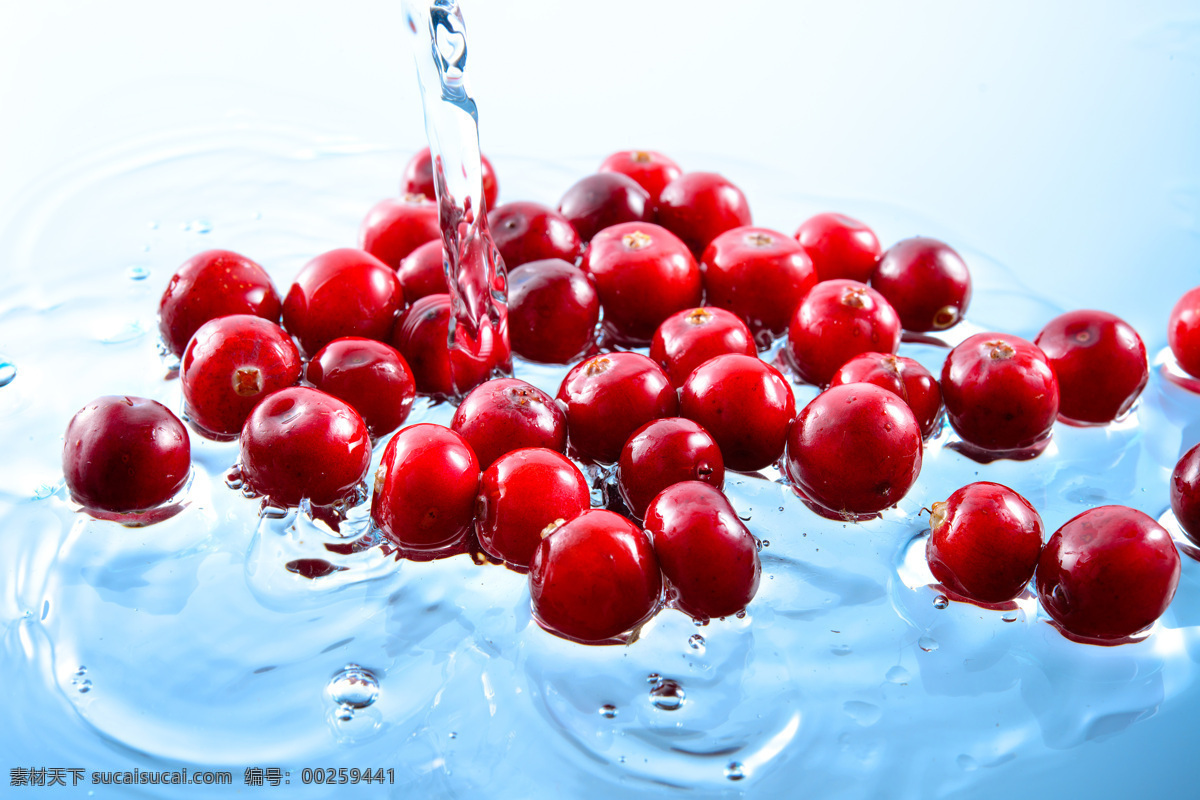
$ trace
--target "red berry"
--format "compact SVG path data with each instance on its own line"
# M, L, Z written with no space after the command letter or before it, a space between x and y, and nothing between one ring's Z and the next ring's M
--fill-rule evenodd
M367 473L371 457L371 444L367 428L359 414L342 400L313 388L297 386L278 391L263 399L249 416L241 433L241 473L245 484L277 505L297 506L304 497L316 505L328 506L348 498Z
M488 226L506 267L511 270L525 263L549 259L562 259L573 264L582 251L582 243L580 236L567 218L550 208L534 202L511 202L498 207L488 213Z
M952 350L943 365L941 383L947 416L955 430L966 443L987 452L1001 453L1032 448L1049 437L1059 406L1057 381L1045 354L1035 345L1017 336L994 333L981 333L968 338Z
M261 317L272 322L279 322L282 301L263 267L243 256L226 250L209 250L194 256L184 263L172 277L162 296L159 307L160 329L164 343L174 355L181 356L190 338L200 326L211 319L236 314L248 314Z
M733 228L750 225L752 221L750 210L742 191L719 174L704 172L684 173L669 183L661 192L655 220L681 239L697 259L701 258L709 243L722 233Z
M526 263L508 273L509 288L508 327L512 351L527 359L544 363L566 364L578 357L593 344L600 311L600 301L592 282L582 270L558 258Z
M637 430L629 439L623 448L618 462L617 483L620 494L631 514L641 520L654 497L668 487L684 481L701 481L720 490L724 483L724 462L720 448L710 434L696 422L683 418L668 418L649 422Z
M630 150L615 153L604 159L597 172L616 172L630 177L649 193L651 204L656 204L663 189L668 183L681 175L682 171L674 161L662 154L654 151Z
M190 441L185 427L169 409L156 401L135 397L104 396L92 401L74 415L66 429L62 458L64 477L72 497L85 508L121 513L144 511L166 503L182 488L190 472Z
M558 211L573 227L584 242L590 241L600 231L621 223L653 221L654 211L648 192L632 179L622 174L613 172L604 172L586 176L567 190L559 204Z
M1169 317L1167 333L1169 346L1181 368L1193 377L1200 378L1200 287L1196 287L1185 293L1174 306Z
M397 314L404 304L402 288L394 270L366 252L350 248L341 248L323 254L308 262L299 272L284 301L283 316L285 328L294 335L305 352L311 355L333 339L354 336L384 341L390 338Z
M795 237L811 258L818 280L849 279L864 283L869 281L881 257L881 246L874 232L862 222L841 214L833 213L823 213L814 216L803 223L796 232Z
M480 476L478 461L470 447L458 434L440 425L421 423L402 429L389 441L376 474L371 513L374 524L403 551L426 552L452 546L466 536L474 519Z
M1032 578L1042 548L1043 530L1041 518L1025 498L1011 489L998 483L976 482L958 489L946 501L933 504L930 520L931 533L926 550L928 564L935 579L952 592L966 599L985 604L1003 603L1017 597Z
M761 567L755 538L737 516L726 497L716 488L698 481L688 481L670 486L653 499L646 513L645 527L652 539L655 553L668 586L668 596L674 595L674 605L697 620L725 617L743 611L755 595L760 581Z
M751 332L744 322L732 313L723 309L706 307L680 311L665 320L656 331L650 347L650 357L663 367L674 385L681 386L694 369L715 356L733 353L756 357L757 352Z
M1149 627L1166 610L1175 592L1181 571L1180 558L1168 533L1146 514L1130 508L1114 505L1091 509L1076 516L1054 533L1046 544L1037 566L1036 587L1041 605L1066 633L1085 640L1116 640L1131 636Z
M863 353L852 358L835 373L830 383L830 387L853 383L869 383L891 391L903 399L914 413L922 432L923 437L928 438L938 427L942 409L941 391L937 381L929 371L915 360L905 357L881 353Z
M1063 314L1048 323L1034 341L1046 355L1057 379L1060 394L1059 419L1075 424L1103 424L1113 421L1129 410L1149 380L1146 349L1137 332L1120 318L1102 311L1080 310Z
M938 331L952 327L962 320L970 300L971 292L970 274L961 257L949 246L935 239L915 237L896 243L884 253L871 278L870 284L883 295L897 312L905 330L917 332Z
M626 441L640 427L651 420L675 416L678 409L677 394L664 372L646 356L630 352L618 352L593 357L573 367L564 378L556 398L566 406L571 446L585 459L611 464L617 460Z
M922 462L922 439L920 429L910 408L894 393L870 384L856 383L829 388L815 398L800 412L788 436L785 464L787 475L801 496L832 516L851 519L872 515L897 503L910 490L920 471Z
M487 469L504 454L521 448L545 448L561 452L565 451L567 442L567 420L564 411L548 394L524 381L511 378L498 378L480 384L466 395L453 416L451 428L470 445L482 469Z
M455 395L455 377L463 387L472 387L487 379L492 370L509 356L503 340L495 337L492 328L485 326L480 358L475 358L463 350L457 348L451 356L448 344L451 309L450 297L446 294L433 294L422 298L412 305L396 324L392 342L408 363L413 375L417 391L424 394ZM453 373L451 369L451 358L455 367Z
M530 567L530 590L533 616L544 629L562 637L589 644L613 643L650 617L657 609L661 596L662 578L649 538L640 528L617 514L603 510L586 510L542 541L535 552Z
M604 323L618 338L633 343L648 343L658 326L673 313L700 305L702 294L701 274L698 265L684 244L670 232L652 223L628 223L607 228L596 236L584 256L582 266L594 280L604 313Z
M710 359L691 373L681 389L680 415L702 424L719 446L727 468L739 471L755 471L771 465L783 454L789 428L795 416L795 400L789 384L776 369L754 356L727 354Z
M542 448L526 448L509 452L495 461L483 474L480 487L481 510L478 516L477 532L480 545L486 552L513 567L527 569L539 544L556 529L590 507L589 485L577 467L560 453Z
M1178 461L1171 476L1170 495L1171 507L1181 528L1191 541L1200 546L1200 445L1192 448Z
M280 327L271 322L252 315L233 315L212 320L201 326L188 344L181 362L181 382L187 417L207 435L214 438L231 438L240 432L247 417L262 398L271 393L295 384L301 376L301 360L295 344Z
M441 237L441 232L437 205L419 194L410 194L402 198L388 198L379 202L369 211L360 228L359 237L361 248L395 270L404 258L422 244Z
M396 271L400 282L405 300L410 303L428 295L449 292L445 273L443 243L439 238L420 245L401 261Z
M403 174L401 186L405 194L421 195L432 201L436 201L436 197L431 150L427 147L416 153L407 164ZM498 195L498 185L494 170L488 159L480 153L482 186L486 205L489 209L496 207Z
M803 297L818 281L810 258L796 241L778 232L763 228L739 227L722 233L710 243L703 256L703 280L708 304L732 311L744 321L764 343L784 332Z
M307 379L318 389L348 403L363 419L372 437L381 437L399 428L408 417L415 395L415 384L409 367L401 355L389 345L373 340L352 337L336 339L321 349L307 365Z
M789 327L788 336L789 353L799 376L805 381L818 385L827 385L840 367L853 357L863 352L896 353L902 335L900 321L894 309L877 291L856 281L836 279L821 282L806 295L796 310Z

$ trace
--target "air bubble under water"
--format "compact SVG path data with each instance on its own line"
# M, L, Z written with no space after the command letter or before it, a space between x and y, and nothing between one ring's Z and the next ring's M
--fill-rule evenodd
M670 679L659 679L651 689L649 695L651 702L656 708L667 711L674 711L682 707L686 699L686 693L679 683Z
M358 710L366 708L375 703L379 695L379 683L374 673L369 670L354 664L349 664L331 678L326 687L326 693L332 702L346 710Z

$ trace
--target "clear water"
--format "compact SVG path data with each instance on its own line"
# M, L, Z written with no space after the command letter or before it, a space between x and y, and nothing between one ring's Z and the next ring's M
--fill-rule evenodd
M260 519L258 503L225 484L237 445L193 438L195 468L182 513L155 526L128 528L79 514L64 492L59 461L65 423L88 400L105 393L138 394L181 408L180 390L156 351L157 299L174 269L193 253L219 245L243 252L265 265L281 288L314 253L353 243L360 218L388 190L410 154L291 130L177 132L67 165L28 196L19 216L0 235L0 352L9 381L0 390L0 682L10 688L0 747L10 765L129 769L230 769L239 787L246 766L290 769L293 791L309 796L661 797L795 796L854 798L1000 797L1044 787L1060 769L1109 776L1111 764L1131 764L1127 786L1163 786L1190 777L1184 744L1200 706L1200 564L1186 558L1176 600L1145 641L1110 649L1080 645L1059 636L1030 597L1004 612L939 601L920 553L928 506L968 481L1006 482L1032 500L1051 531L1087 506L1126 503L1169 522L1166 478L1184 444L1200 440L1200 397L1164 379L1170 356L1156 355L1150 384L1131 418L1106 429L1055 428L1052 446L1033 461L977 464L948 448L954 437L946 430L928 445L924 471L910 496L876 521L843 524L813 515L785 486L769 478L730 474L727 487L737 512L763 542L762 588L745 616L698 627L677 611L663 611L629 647L585 647L550 636L531 621L525 578L460 556L431 563L394 562L372 546L340 556L323 545L372 541L364 506L337 535L298 512ZM963 248L978 283L969 323L955 337L991 327L1030 336L1056 311L983 254ZM715 160L702 167L722 171L744 187L762 224L786 230L830 202L796 195L777 170ZM504 196L547 201L600 161L598 156L576 164L498 161ZM887 242L918 232L948 236L927 220L872 204L838 202L835 207L870 221ZM301 768L394 768L394 787L300 787ZM297 559L321 557L341 568L309 581L286 568ZM516 374L553 391L564 371L516 364ZM901 350L935 369L945 352L930 345L905 345ZM420 402L411 421L449 421L451 407ZM160 787L131 793L97 786L97 796L174 796ZM189 797L230 797L233 789L192 786ZM1103 785L1120 796L1120 774ZM801 404L816 391L796 386Z

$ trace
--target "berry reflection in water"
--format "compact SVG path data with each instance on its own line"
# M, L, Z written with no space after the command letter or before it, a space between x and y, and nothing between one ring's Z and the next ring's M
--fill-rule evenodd
M467 39L462 14L454 0L404 0L406 23L416 42L414 52L432 158L443 245L443 257L452 303L452 321L448 332L455 393L460 396L473 387L479 376L491 373L512 374L507 329L507 281L504 264L488 229L479 145L477 107L466 86Z

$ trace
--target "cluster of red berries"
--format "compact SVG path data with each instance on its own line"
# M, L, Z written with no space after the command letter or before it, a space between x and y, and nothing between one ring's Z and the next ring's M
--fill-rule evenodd
M360 249L336 249L307 263L282 301L263 268L236 253L209 250L186 262L171 280L159 305L163 342L180 360L185 416L205 437L239 439L243 483L274 504L332 506L353 497L366 477L373 443L393 432L374 482L371 519L402 556L424 560L474 548L529 575L534 615L547 629L582 642L617 640L669 602L700 619L737 613L752 599L761 573L755 541L721 492L725 469L753 472L778 463L800 496L818 513L847 520L872 517L905 497L920 473L924 443L947 418L968 455L979 459L1032 457L1046 445L1055 419L1079 425L1104 425L1126 414L1148 381L1146 350L1133 328L1103 311L1074 311L1052 320L1033 343L1005 333L977 333L950 350L937 379L916 361L896 355L903 335L924 337L960 323L971 299L971 274L956 251L934 238L909 238L884 251L868 226L839 214L820 214L803 223L793 236L753 225L744 193L717 173L686 173L664 155L641 151L618 152L566 192L556 209L524 201L496 206L486 217L509 273L508 329L512 351L530 361L573 365L553 398L519 379L487 379L509 352L497 342L493 362L468 360L447 345L450 309L428 150L406 168L404 197L376 204L362 223ZM1152 530L1131 546L1122 526L1150 530L1127 509L1097 509L1072 520L1042 548L1040 519L1013 491L974 484L936 506L929 552L934 575L957 595L989 604L1013 598L1029 581L1036 561L1043 606L1069 632L1098 639L1126 636L1153 622L1171 599L1179 565L1120 614L1094 612L1084 598L1107 593L1122 570L1097 563L1148 564L1163 544ZM68 430L63 466L72 495L86 507L122 514L168 503L187 478L190 457L186 430L168 409L149 401L105 397L79 413ZM1200 288L1185 296L1172 318L1171 344L1185 369L1200 368ZM449 396L467 375L477 387L462 399L450 428L429 424L403 427L416 393ZM592 508L588 483L568 453L581 463L615 464L618 511ZM1200 454L1175 482L1179 518L1200 518ZM825 390L798 412L792 390L780 368ZM487 207L497 199L495 173L483 159ZM777 369L758 355L785 336ZM1088 620L1120 618L1107 629Z

